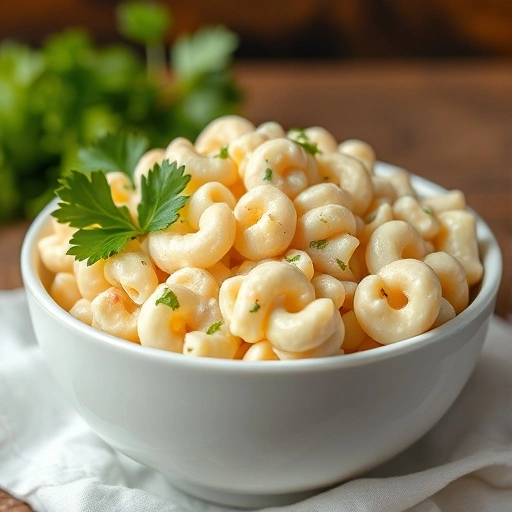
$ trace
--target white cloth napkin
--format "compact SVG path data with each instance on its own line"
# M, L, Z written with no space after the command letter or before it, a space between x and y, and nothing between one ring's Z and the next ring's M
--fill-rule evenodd
M98 438L67 404L46 366L31 328L23 290L0 291L0 487L30 504L36 512L218 512L231 510L194 499L174 489L163 476L117 453ZM481 358L468 384L452 408L431 431L410 449L366 476L349 482L295 505L266 509L273 512L397 512L407 510L411 512L502 512L512 510L512 325L495 317Z

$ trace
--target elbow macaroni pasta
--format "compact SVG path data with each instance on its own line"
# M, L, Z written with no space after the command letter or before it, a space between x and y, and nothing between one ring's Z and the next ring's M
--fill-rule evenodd
M57 304L84 323L132 342L189 356L225 358L254 362L333 356L370 350L417 335L450 321L470 304L470 288L481 281L483 270L478 251L475 218L467 209L463 192L456 190L429 198L418 197L407 171L400 169L392 175L374 175L375 151L368 143L351 138L340 143L322 126L286 132L280 124L270 121L257 127L240 116L226 116L209 123L194 143L178 137L164 149L152 149L142 156L134 171L134 188L123 173L108 174L114 203L127 206L135 217L142 176L163 159L176 160L192 178L185 192L190 198L180 212L180 219L168 228L131 241L121 252L89 266L66 255L75 229L53 222L53 232L39 241L40 261L55 275L48 290Z

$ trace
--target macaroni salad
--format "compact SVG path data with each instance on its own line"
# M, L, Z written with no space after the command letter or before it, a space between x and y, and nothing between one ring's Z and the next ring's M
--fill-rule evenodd
M470 288L480 282L483 272L477 245L475 217L467 210L463 193L456 190L434 197L420 198L412 186L409 173L402 169L387 177L374 175L375 153L371 146L361 140L338 141L321 126L287 131L274 121L257 126L238 116L224 116L209 124L194 143L181 137L172 141L166 149L153 149L142 156L134 172L134 186L125 174L113 172L106 175L115 205L126 206L134 219L141 199L141 184L153 166L167 160L183 167L191 178L182 194L190 196L179 212L179 219L168 227L135 237L120 251L91 265L68 254L75 229L53 220L53 233L39 241L41 262L55 275L49 291L54 300L72 315L91 326L134 343L187 355L259 361L332 356L362 351L405 340L447 322L468 306Z

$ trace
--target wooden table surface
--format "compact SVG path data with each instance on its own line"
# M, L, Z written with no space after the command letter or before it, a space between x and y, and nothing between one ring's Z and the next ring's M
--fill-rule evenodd
M504 259L504 273L496 310L499 315L509 318L512 313L512 274L511 270L512 254L512 63L458 62L442 64L431 63L355 64L244 64L237 67L236 73L246 92L245 114L255 123L274 119L286 127L320 125L330 130L337 139L360 138L373 145L380 160L393 163L451 189L458 188L464 192L469 203L489 224L499 241ZM21 222L0 229L0 289L20 287L19 250L28 222ZM30 510L27 506L0 492L0 510Z

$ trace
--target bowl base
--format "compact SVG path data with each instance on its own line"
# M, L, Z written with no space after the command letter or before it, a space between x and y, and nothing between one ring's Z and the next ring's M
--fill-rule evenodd
M265 508L275 506L283 506L293 504L311 497L325 490L324 488L305 491L280 494L256 494L234 493L220 490L180 480L171 479L170 483L175 487L187 494L200 499L217 504L231 507L251 509Z

